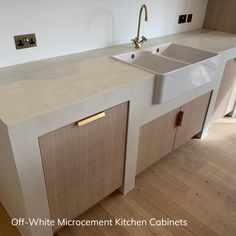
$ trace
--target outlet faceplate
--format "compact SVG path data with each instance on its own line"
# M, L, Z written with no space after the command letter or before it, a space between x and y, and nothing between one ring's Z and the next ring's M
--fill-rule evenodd
M36 37L36 36L33 32L32 34L20 35L14 36L16 49L18 50L19 49L29 48L31 47L35 47L37 46Z

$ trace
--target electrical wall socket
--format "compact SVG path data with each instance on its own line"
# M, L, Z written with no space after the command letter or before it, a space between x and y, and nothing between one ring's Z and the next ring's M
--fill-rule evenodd
M36 47L37 46L36 37L36 36L33 32L32 34L20 35L14 36L15 44L17 50L19 49L23 49L32 47Z
M178 24L182 24L187 22L188 23L192 22L193 14L192 13L190 14L179 15Z

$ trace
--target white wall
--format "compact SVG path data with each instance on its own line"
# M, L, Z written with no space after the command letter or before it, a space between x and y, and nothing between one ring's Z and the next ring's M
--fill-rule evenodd
M147 4L149 12L149 22L142 25L142 34L149 38L202 27L208 0L146 0L144 1L138 0L39 0L0 0L0 67L62 55L108 46L119 43L128 42L136 35L137 25L137 19L140 6L144 3ZM13 36L20 34L32 33L36 33L38 43L38 47L34 48L16 51ZM177 25L178 14L193 13L193 22L189 24Z

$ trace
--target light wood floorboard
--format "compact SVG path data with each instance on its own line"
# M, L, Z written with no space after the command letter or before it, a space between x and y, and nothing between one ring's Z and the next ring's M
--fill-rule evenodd
M130 236L157 235L171 236L175 235L180 236L190 235L205 236L211 236L215 235L224 236L236 236L236 119L230 118L223 118L216 123L210 128L208 137L203 140L192 140L157 162L137 177L135 189L124 196L117 191L92 208L79 217L78 219L106 219L125 218L144 219L148 220L152 218L161 219L161 218L180 219L188 219L188 227L176 227L172 226L164 227L154 227L150 226L138 227L133 226L127 227L118 226L104 227L66 227L60 230L57 234L59 236L95 235L102 236ZM0 236L10 235L11 236L19 235L15 229L10 226L10 220L1 206L0 209Z
M7 213L3 207L1 203L0 204L0 236L20 236L20 235L17 229L11 225L11 220Z

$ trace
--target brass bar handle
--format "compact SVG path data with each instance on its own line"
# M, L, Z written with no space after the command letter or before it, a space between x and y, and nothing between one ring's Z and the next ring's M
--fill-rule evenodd
M183 121L184 111L180 111L178 114L177 119L176 126L179 127L181 126Z
M87 118L81 120L75 123L80 127L87 124L99 119L104 117L106 116L105 112L100 112L102 113L98 113L94 115Z

